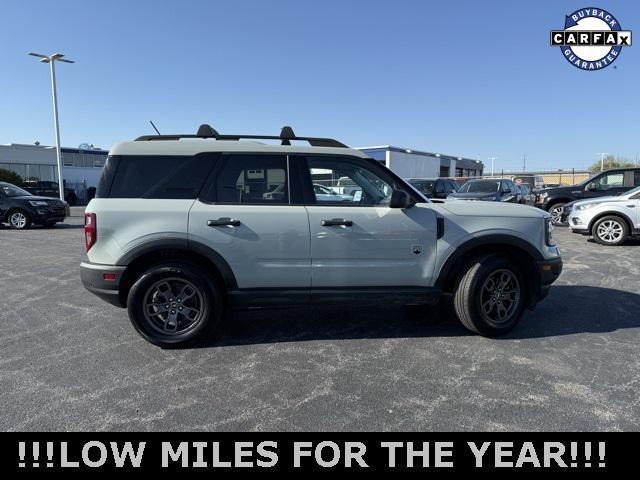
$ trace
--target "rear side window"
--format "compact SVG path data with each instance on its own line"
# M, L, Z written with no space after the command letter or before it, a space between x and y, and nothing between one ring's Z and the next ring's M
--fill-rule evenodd
M223 166L216 176L214 184L216 201L220 203L241 204L289 204L288 172L286 156L276 155L254 155L232 154L223 156Z
M113 166L111 156L107 161L98 190L98 197L121 198L178 199L195 199L213 165L212 157L204 154L194 156L117 156ZM109 176L113 177L108 194L103 191L108 188Z

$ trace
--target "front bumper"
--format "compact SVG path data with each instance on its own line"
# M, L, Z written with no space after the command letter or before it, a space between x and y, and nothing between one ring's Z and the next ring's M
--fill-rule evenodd
M560 257L539 261L537 262L539 275L540 275L540 291L538 297L538 301L544 299L548 294L551 285L555 282L562 272L563 264L561 257Z
M121 282L122 276L126 268L125 266L117 266L97 264L86 262L80 263L80 271L81 279L85 288L100 298L113 305L120 307L125 307L120 298L120 291L119 287Z
M585 235L589 235L589 226L593 217L592 214L579 213L576 211L572 211L567 218L567 222L573 233L577 233Z

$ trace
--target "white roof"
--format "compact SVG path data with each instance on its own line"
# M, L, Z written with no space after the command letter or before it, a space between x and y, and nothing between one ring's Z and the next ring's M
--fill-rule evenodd
M191 139L175 140L128 141L114 145L110 151L110 155L192 155L207 152L240 152L253 153L316 154L350 155L367 158L366 154L355 149L332 147L316 147L295 145L287 146L267 144L253 141L239 140Z

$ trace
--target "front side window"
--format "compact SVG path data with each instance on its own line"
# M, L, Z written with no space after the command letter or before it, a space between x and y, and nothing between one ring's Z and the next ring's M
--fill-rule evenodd
M601 190L606 190L614 188L620 188L624 186L624 174L621 172L617 173L607 174L595 179L590 185L593 185L592 189L600 191Z
M216 194L216 201L220 203L247 204L289 204L289 194L286 156L274 155L234 155L223 155L223 166L217 176L215 184Z
M393 180L381 175L364 162L360 162L354 159L323 157L307 157L307 165L314 187L315 201L318 205L326 204L367 206L388 205L394 188ZM322 186L322 191L315 186Z

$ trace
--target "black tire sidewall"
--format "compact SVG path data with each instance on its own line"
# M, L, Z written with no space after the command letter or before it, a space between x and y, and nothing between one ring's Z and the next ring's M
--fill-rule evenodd
M593 225L592 231L592 235L597 242L602 245L609 246L616 246L620 245L625 242L629 234L629 230L627 225L625 221L621 218L617 216L613 215L608 215L597 220ZM599 225L606 221L615 221L621 225L623 229L623 234L620 240L616 242L608 242L600 238L597 232Z
M469 309L470 319L477 332L484 336L497 336L502 335L512 330L522 317L526 302L526 285L523 276L515 264L506 258L498 256L491 256L481 260L479 268L476 271L470 285L470 293L466 307ZM491 274L500 269L505 269L513 273L519 282L520 292L519 302L514 313L508 323L498 326L493 325L487 322L483 315L481 301L481 290L485 281Z
M17 230L24 230L30 228L30 227L32 223L29 213L21 209L12 209L7 216L7 222L12 229ZM11 217L16 213L21 213L25 216L26 220L25 226L21 228L18 228L14 227L11 221Z
M144 339L153 344L164 347L173 347L189 345L211 333L219 322L223 311L222 296L218 287L205 271L196 265L176 263L165 263L153 266L146 270L135 282L129 292L127 300L127 307L130 320L135 329ZM175 335L162 335L147 324L144 313L144 297L151 286L161 279L171 277L184 278L195 285L201 292L203 299L203 317L195 327L181 334Z
M565 204L566 206L566 202L558 202L551 205L548 211L549 214L552 214L552 210L559 207L564 207ZM553 222L554 225L565 225L560 221L558 222Z

